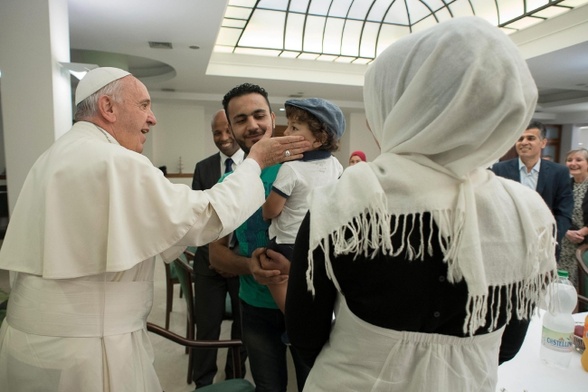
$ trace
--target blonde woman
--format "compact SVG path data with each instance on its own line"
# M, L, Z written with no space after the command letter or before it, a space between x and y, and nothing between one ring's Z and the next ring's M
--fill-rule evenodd
M566 233L562 241L562 249L558 267L569 272L569 278L576 288L578 287L578 280L576 256L575 254L578 246L583 243L588 232L588 227L586 227L584 222L582 205L588 190L588 150L582 148L569 151L566 157L566 165L570 171L573 194L574 204L572 216L572 226Z

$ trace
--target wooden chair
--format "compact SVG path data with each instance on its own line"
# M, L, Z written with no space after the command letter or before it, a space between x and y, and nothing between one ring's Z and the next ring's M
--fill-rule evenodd
M189 357L188 363L187 380L188 385L192 383L192 371L194 359L193 350L198 349L223 348L229 348L232 354L233 368L235 380L231 379L224 382L211 385L203 388L199 388L197 392L206 391L248 392L254 390L253 386L247 381L242 379L240 352L242 342L238 340L200 341L195 340L194 303L193 283L192 278L193 268L189 263L194 260L195 254L187 249L176 259L172 263L175 268L177 278L183 292L186 304L187 316L187 329L185 338L157 325L151 323L147 323L147 329L152 332L185 346Z
M172 311L173 307L173 301L174 285L179 284L179 281L177 277L177 267L172 263L164 263L165 274L166 280L166 307L165 328L169 330L170 319L170 315ZM196 249L196 247L189 247L184 253L188 259L189 263L193 262ZM183 296L183 291L181 287L180 288L179 297L182 298Z
M227 348L230 350L233 363L233 372L234 379L227 380L204 387L198 388L197 392L254 392L255 388L250 382L242 378L241 365L240 349L243 344L241 340L200 341L192 339L185 338L155 324L147 322L147 330L186 347L191 351L196 349ZM188 373L188 384L192 383L191 377L191 363Z
M578 263L578 297L579 305L578 309L580 312L588 310L588 248L588 244L583 244L578 247L576 254L576 259Z
M189 265L189 261L193 259L194 256L192 252L186 251L171 263L175 269L175 273L183 293L186 305L186 313L187 317L186 324L186 339L190 340L194 340L195 336L195 331L194 310L195 312L194 302L193 285L192 276L193 268ZM187 380L188 385L192 383L192 377L193 355L190 347L186 345L186 352L189 356Z
M179 284L179 280L177 278L175 270L170 264L164 262L165 273L166 281L166 295L165 328L169 329L170 320L170 316L173 306L173 299L174 285ZM180 288L180 299L182 296L182 291Z

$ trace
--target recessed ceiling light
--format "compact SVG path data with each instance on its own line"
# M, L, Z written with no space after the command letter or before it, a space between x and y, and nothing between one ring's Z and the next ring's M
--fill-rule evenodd
M172 43L170 42L164 42L148 41L149 45L151 48L160 49L173 49Z

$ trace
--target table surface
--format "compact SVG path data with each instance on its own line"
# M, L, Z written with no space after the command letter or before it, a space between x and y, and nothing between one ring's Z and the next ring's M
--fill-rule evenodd
M542 316L544 311L540 309L540 314L533 316L523 344L519 352L513 360L503 363L498 369L498 380L496 392L588 392L588 372L584 371L580 362L581 355L574 350L569 366L566 370L547 365L540 360L539 354L541 342ZM575 322L583 322L588 312L574 314Z

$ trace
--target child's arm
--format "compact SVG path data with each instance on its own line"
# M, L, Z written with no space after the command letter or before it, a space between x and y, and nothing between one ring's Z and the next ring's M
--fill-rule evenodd
M278 252L271 250L259 249L253 252L252 258L255 260L253 264L260 267L268 274L272 272L275 273L279 271L280 273L279 278L275 276L270 278L272 280L261 279L265 276L258 275L255 270L252 273L257 281L262 284L268 283L266 284L275 302L281 311L285 312L285 304L287 289L287 280L290 268L290 260Z
M266 200L262 207L262 215L264 220L269 220L274 218L278 216L281 212L285 204L287 199L274 190L272 190Z
M283 314L285 311L285 304L287 289L287 280L281 283L269 285L267 286L275 302Z
M266 250L266 248L258 248L253 252L249 266L251 274L255 279L259 283L267 286L275 302L283 313L285 309L285 301L286 297L288 276L290 265L290 261L285 257L279 253L272 250Z

